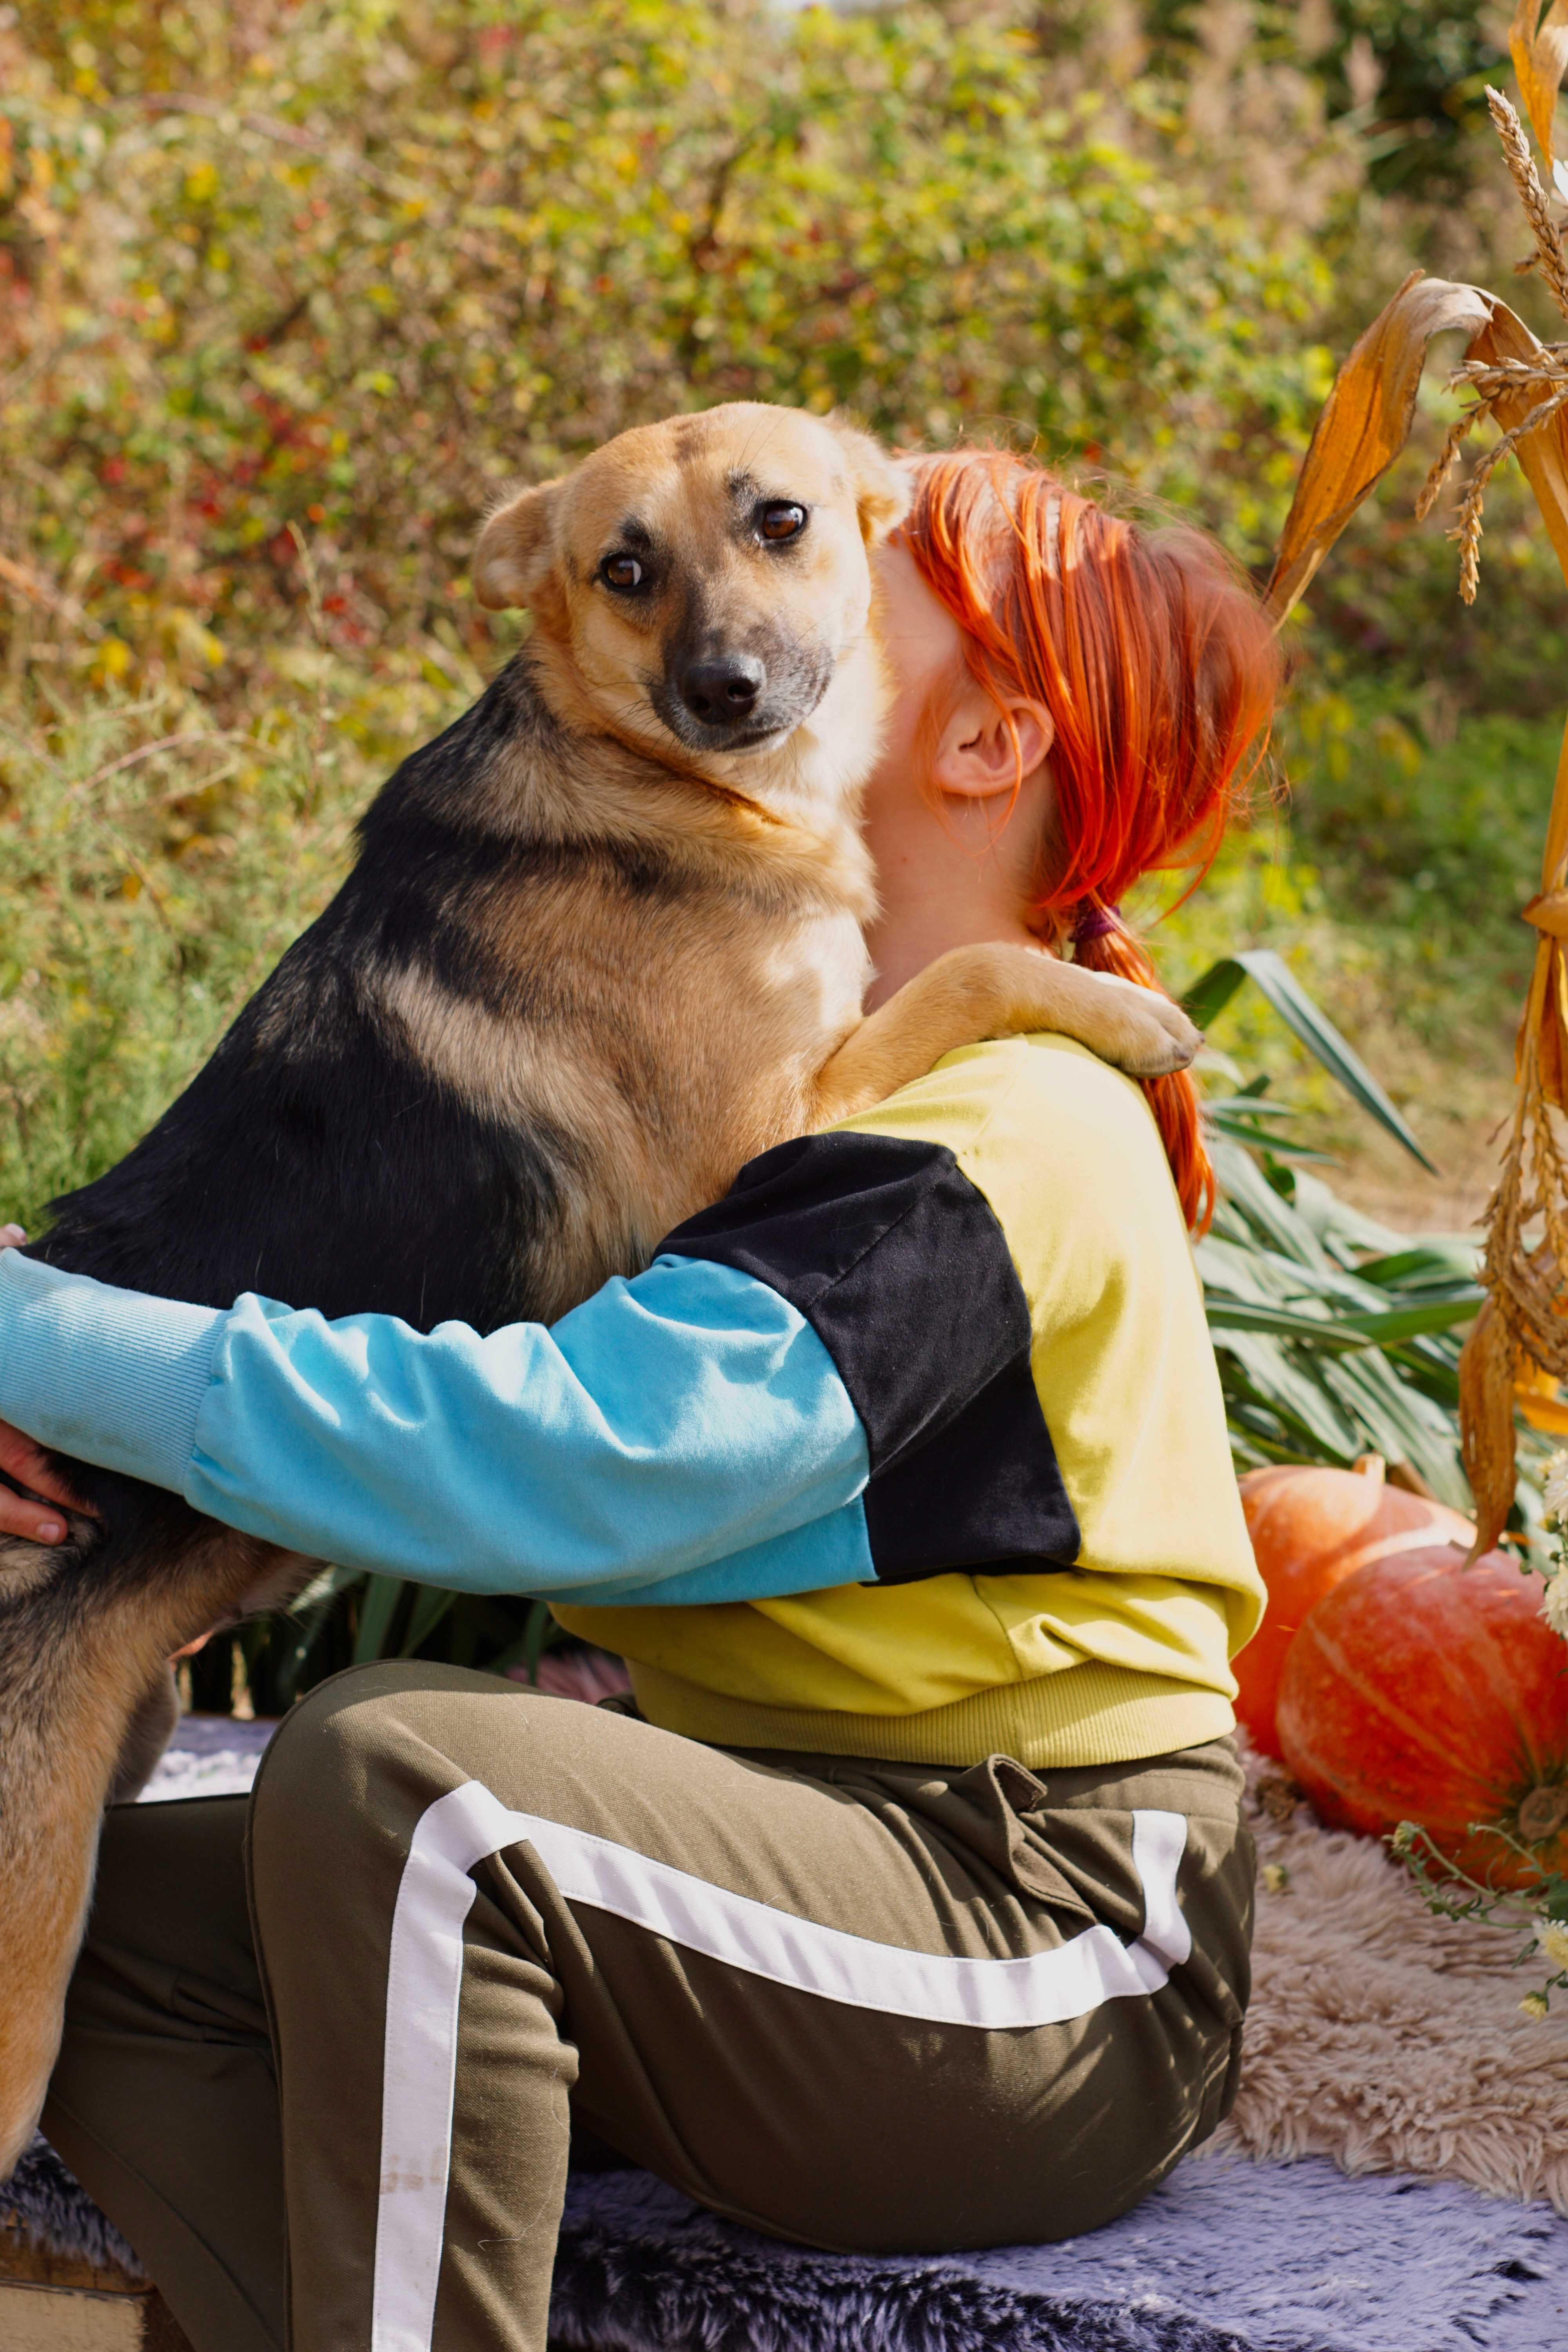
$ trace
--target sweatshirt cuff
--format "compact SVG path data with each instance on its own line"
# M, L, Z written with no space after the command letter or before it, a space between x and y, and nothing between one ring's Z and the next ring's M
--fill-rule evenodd
M194 1444L195 1424L210 1380L212 1358L225 1313L100 1284L9 1249L0 1252L0 1415L39 1443L93 1465L183 1492Z

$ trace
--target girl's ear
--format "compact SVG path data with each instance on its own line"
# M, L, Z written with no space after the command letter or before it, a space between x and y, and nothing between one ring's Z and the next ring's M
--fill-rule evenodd
M942 730L932 762L931 781L941 792L971 800L1012 793L1021 779L1027 779L1045 762L1055 739L1054 720L1043 703L1026 698L1008 698L1004 706L977 683L970 683L960 695Z

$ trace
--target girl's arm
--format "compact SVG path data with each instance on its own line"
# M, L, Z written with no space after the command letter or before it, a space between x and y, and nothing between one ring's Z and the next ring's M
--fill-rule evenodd
M0 1254L0 1415L50 1448L180 1492L195 1508L293 1550L464 1590L658 1600L750 1598L871 1576L857 1497L868 1472L866 1435L830 1357L805 1317L767 1284L701 1259L663 1259L633 1281L615 1280L552 1328L519 1323L486 1336L455 1323L425 1336L392 1317L367 1315L333 1322L247 1295L225 1313L113 1288L6 1250Z
M646 1274L610 1283L552 1327L520 1323L485 1336L455 1323L425 1336L393 1318L368 1314L333 1322L248 1296L223 1312L117 1290L0 1250L0 1417L63 1453L172 1488L216 1518L306 1554L461 1589L605 1601L746 1601L860 1581L900 1582L965 1567L1076 1560L1081 1541L1033 1381L1031 1310L997 1216L947 1143L893 1131L839 1129L780 1146L743 1168L730 1195L674 1231ZM983 1130L993 1107L984 1092L962 1116Z

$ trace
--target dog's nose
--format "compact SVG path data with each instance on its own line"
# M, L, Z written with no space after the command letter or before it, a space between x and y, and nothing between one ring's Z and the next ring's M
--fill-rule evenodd
M724 726L751 718L767 680L763 662L752 654L729 653L693 662L682 674L679 683L680 697L694 718L706 726Z

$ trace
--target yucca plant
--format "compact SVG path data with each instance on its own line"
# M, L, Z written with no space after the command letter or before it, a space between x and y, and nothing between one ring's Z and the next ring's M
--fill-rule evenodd
M1220 1195L1212 1229L1197 1250L1238 1469L1282 1460L1347 1465L1371 1451L1384 1455L1404 1476L1462 1510L1470 1505L1458 1445L1458 1332L1479 1308L1476 1244L1460 1235L1409 1240L1351 1208L1314 1170L1326 1157L1300 1139L1290 1111L1268 1098L1266 1080L1258 1079L1208 1102L1207 1114ZM1205 1027L1245 982L1258 987L1319 1063L1426 1168L1432 1165L1387 1094L1272 950L1252 950L1218 962L1187 992L1186 1009Z

